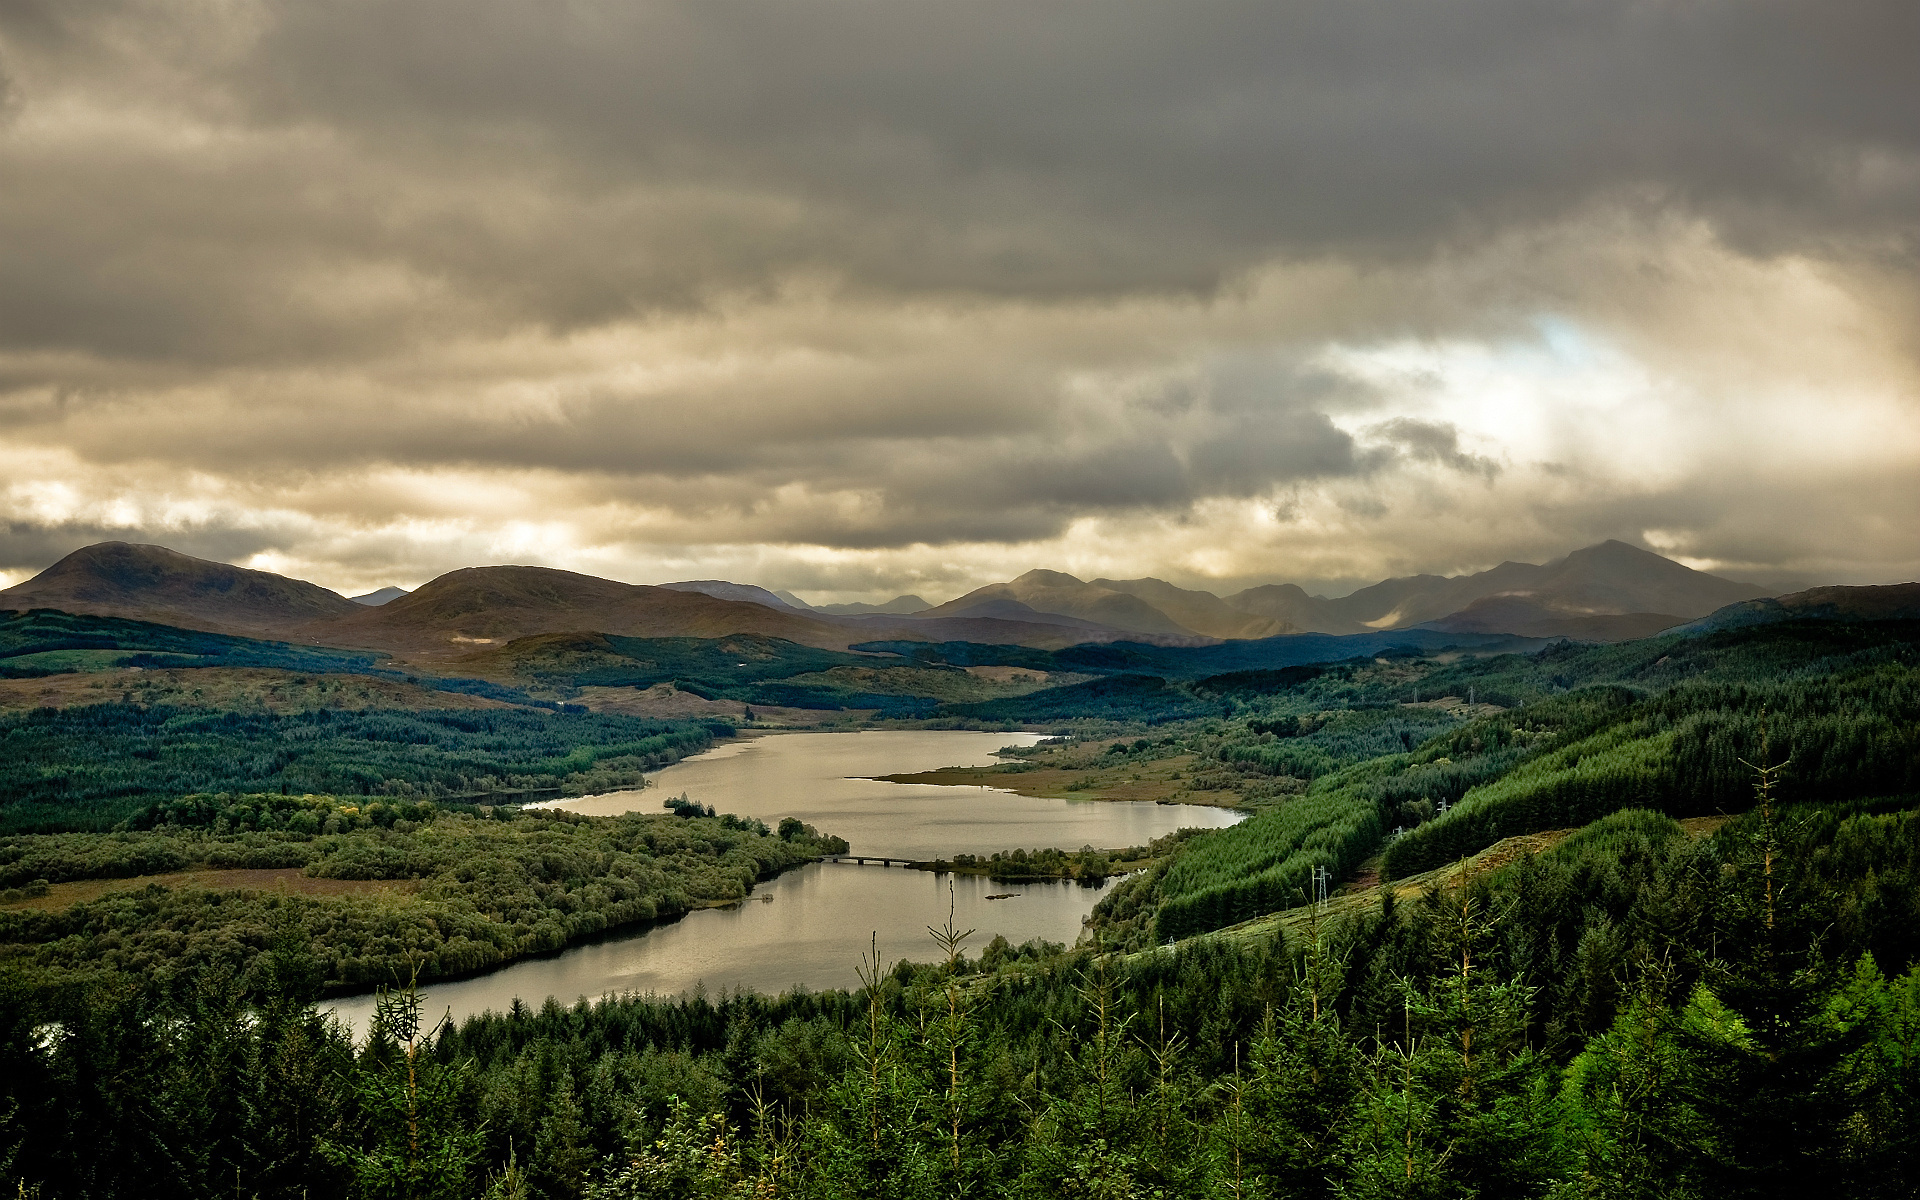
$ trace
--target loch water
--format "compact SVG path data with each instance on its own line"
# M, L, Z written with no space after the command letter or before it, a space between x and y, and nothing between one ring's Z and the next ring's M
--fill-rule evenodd
M855 986L863 956L876 944L881 963L937 958L928 927L945 924L951 906L956 927L976 930L964 947L976 955L997 933L1016 945L1032 938L1071 944L1106 887L1064 882L1017 884L873 865L819 862L759 885L745 901L513 964L486 975L424 987L429 1018L507 1010L516 999L537 1009L550 995L563 1004L624 991L676 996L696 991L819 989ZM1177 828L1227 826L1243 814L1206 806L1040 799L979 787L895 784L871 776L992 763L1003 746L1032 744L1039 735L954 731L779 734L728 743L656 773L644 790L559 802L551 806L597 815L659 810L664 797L679 796L773 825L789 815L850 841L854 854L923 860L1020 848L1142 845ZM372 996L335 1000L334 1011L361 1032L373 1007Z

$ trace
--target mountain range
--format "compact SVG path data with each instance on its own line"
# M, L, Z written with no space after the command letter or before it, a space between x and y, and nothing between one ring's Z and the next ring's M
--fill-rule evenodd
M790 594L719 579L639 586L545 567L478 566L449 572L408 593L394 587L351 599L312 583L188 556L163 547L110 542L77 550L32 579L0 592L0 610L44 608L315 644L381 650L424 663L444 663L517 638L580 630L632 637L713 637L752 633L830 650L870 641L970 642L1054 649L1076 644L1126 641L1177 647L1300 634L1373 634L1402 630L1614 641L1644 636L1745 603L1760 606L1739 621L1789 619L1800 600L1766 598L1763 589L1708 574L1622 542L1606 541L1542 565L1509 562L1473 575L1393 577L1338 599L1312 595L1293 585L1267 585L1224 597L1151 578L1083 581L1062 571L1036 570L933 607L910 595L883 605L810 606Z
M1057 571L1035 570L1007 583L989 585L928 611L925 616L1004 614L1010 604L1142 633L1195 633L1229 640L1303 633L1352 634L1418 628L1452 632L1505 633L1615 641L1639 637L1709 614L1726 605L1766 595L1764 589L1705 573L1620 541L1606 541L1542 565L1508 562L1483 572L1451 577L1420 575L1388 579L1337 599L1310 595L1296 585L1266 585L1223 597L1153 579L1083 581Z
M977 615L931 620L887 614L849 615L794 609L762 589L718 581L697 581L669 586L634 585L545 567L495 566L458 569L380 604L361 603L308 582L188 556L163 547L107 542L77 550L33 578L0 592L0 610L46 609L147 621L182 628L339 647L378 650L435 668L489 646L533 635L583 631L644 638L757 634L830 650L874 640L1007 644L1053 649L1084 643L1126 640L1176 646L1209 644L1213 640L1193 634L1140 634L1044 614L996 620Z

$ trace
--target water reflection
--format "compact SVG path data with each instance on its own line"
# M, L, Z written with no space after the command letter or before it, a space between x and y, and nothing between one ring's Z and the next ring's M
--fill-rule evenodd
M861 955L877 935L882 962L937 958L926 927L945 921L951 881L958 926L978 930L966 947L975 954L997 933L1017 944L1034 937L1071 944L1104 889L1065 883L1015 885L878 866L814 864L763 884L737 908L695 912L673 923L522 962L484 976L427 988L430 1013L452 1009L455 1019L490 1009L503 1012L516 997L537 1008L550 994L563 1002L626 991L676 995L702 986L710 992L739 988L775 993L793 986L821 989L854 986ZM596 815L659 810L662 797L682 794L718 810L775 823L790 815L850 840L856 853L921 860L1018 848L1142 845L1177 828L1229 826L1243 814L1213 807L1030 798L985 788L893 784L869 776L991 763L1004 745L1033 743L1040 735L954 731L879 731L858 733L784 734L727 744L659 772L648 789L561 802L553 806ZM338 1002L334 1010L363 1031L373 1000L359 996Z
M451 1009L455 1020L487 1010L505 1011L516 997L537 1008L549 994L564 1003L620 992L678 995L702 987L710 994L737 988L773 993L797 986L817 990L857 986L857 969L874 936L882 963L938 957L926 928L946 922L951 882L957 928L978 930L964 948L976 955L997 932L1016 945L1033 937L1071 943L1105 888L1063 883L1020 885L991 882L978 876L941 876L909 869L813 863L759 886L748 900L730 909L703 910L638 935L575 947L548 958L523 961L484 976L425 987L429 1016ZM338 1001L334 1010L363 1032L372 1009L371 996ZM1009 892L1011 899L986 900Z
M1142 845L1180 827L1221 827L1236 822L1242 814L1214 807L1033 798L987 788L892 784L869 776L992 764L1002 746L1034 744L1041 734L959 731L870 731L866 732L781 734L727 744L656 773L649 789L556 803L552 806L597 815L659 810L663 797L684 794L719 811L760 818L771 825L790 815L849 840L855 853L921 859L1022 848Z

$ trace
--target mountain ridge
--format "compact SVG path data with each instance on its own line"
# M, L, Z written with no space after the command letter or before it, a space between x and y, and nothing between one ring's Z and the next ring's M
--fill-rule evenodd
M794 608L764 589L721 581L696 581L670 586L635 585L552 568L510 565L461 568L438 577L409 594L395 588L383 604L362 603L311 583L188 556L164 547L101 543L75 551L32 578L0 593L0 609L44 609L155 622L179 628L379 651L437 667L489 645L537 634L590 632L641 637L709 637L758 633L821 648L843 648L855 642L889 639L917 641L965 640L1053 649L1086 642L1133 640L1165 645L1205 645L1214 640L1189 633L1144 633L1020 609L1002 613L920 619L895 613L843 614Z
M336 619L311 623L300 631L310 637L434 659L465 655L480 647L529 636L583 630L634 637L695 636L759 633L813 646L830 646L845 639L830 625L790 610L712 596L700 591L630 584L548 567L507 565L463 568L438 576L407 596Z
M768 635L826 649L877 640L968 641L1046 647L1124 641L1175 646L1309 634L1345 635L1413 629L1609 641L1641 637L1765 597L1764 589L1711 575L1622 542L1608 540L1539 565L1508 561L1486 571L1450 577L1427 574L1390 578L1336 599L1310 595L1294 584L1265 585L1225 597L1152 578L1084 580L1042 567L929 608L917 597L900 597L886 605L809 606L764 588L717 579L642 586L541 566L482 566L449 571L410 593L388 588L353 600L309 582L195 558L161 547L105 542L73 552L32 579L0 592L0 607L43 608L363 648L433 661L532 634L588 631L638 637Z
M365 607L342 595L312 583L267 572L196 558L162 546L113 541L93 544L70 553L30 579L0 592L0 609L23 611L39 608L181 625L213 632L255 634L283 629L295 624L356 613Z
M1709 614L1726 604L1765 595L1764 589L1705 573L1627 543L1609 539L1540 565L1507 561L1485 571L1455 576L1424 574L1385 579L1337 599L1310 595L1294 584L1265 585L1223 597L1153 578L1085 581L1061 572L1037 568L1005 583L986 585L921 615L995 612L993 605L1014 601L1033 610L1168 636L1182 632L1232 640L1309 633L1343 635L1422 628L1451 632L1508 633L1537 637L1563 636L1608 641L1644 636Z
M920 619L963 615L1011 601L1034 611L1067 617L1137 633L1192 637L1196 633L1137 596L1092 585L1066 573L1036 568L1007 583L987 585L915 616Z
M1854 586L1821 586L1798 592L1737 602L1682 627L1681 632L1706 632L1798 620L1865 621L1894 620L1920 620L1920 581L1899 584Z
M698 580L657 585L668 589L686 592L696 592L720 599L759 604L777 610L813 611L809 606L797 606L779 594L757 586L720 580Z
M881 615L904 616L914 615L935 607L918 595L903 594L883 604L843 603L807 606L813 611L835 615Z
M1554 632L1575 636L1573 628L1596 625L1590 618L1639 615L1644 619L1619 628L1643 628L1659 616L1671 616L1670 625L1701 617L1725 605L1766 595L1766 589L1697 571L1659 555L1617 540L1607 540L1539 565L1507 561L1482 572L1447 577L1428 574L1389 578L1338 599L1310 596L1295 585L1268 585L1228 596L1227 604L1287 619L1309 632L1346 633L1417 627L1440 621L1445 629L1478 627L1474 605L1496 595L1526 600L1532 608L1524 614L1531 627L1542 630L1560 621ZM1520 607L1510 606L1517 619Z

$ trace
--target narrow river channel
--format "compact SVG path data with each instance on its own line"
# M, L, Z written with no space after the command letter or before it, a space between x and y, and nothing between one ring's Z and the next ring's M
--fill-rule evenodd
M965 947L975 954L997 933L1016 944L1035 937L1071 944L1105 888L1066 883L1015 885L873 865L812 864L762 884L739 906L694 912L676 921L517 963L489 974L425 988L430 1017L451 1010L455 1020L487 1010L505 1011L516 998L536 1008L550 995L565 1003L620 992L652 992L666 997L692 991L818 989L855 986L862 956L876 938L882 963L936 958L927 927L945 922L951 893L957 927L977 930ZM1205 806L1038 799L985 788L893 784L869 776L993 763L997 749L1036 741L1038 735L949 731L872 731L859 733L781 734L727 744L658 772L647 789L557 803L553 806L596 815L658 810L665 796L680 796L771 824L791 815L850 841L856 854L919 859L1020 848L1140 845L1178 828L1230 826L1243 814ZM336 1000L333 1010L362 1032L372 1008L371 996Z

